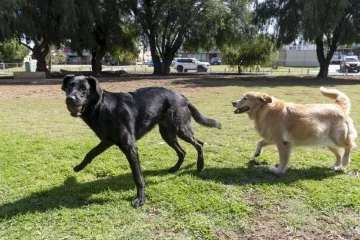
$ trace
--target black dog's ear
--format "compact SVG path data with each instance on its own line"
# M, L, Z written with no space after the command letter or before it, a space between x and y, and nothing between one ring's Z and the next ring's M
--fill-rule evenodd
M71 75L68 75L64 77L61 89L64 91L66 91L66 87L69 81L74 77L76 76L73 74L69 74Z
M100 95L102 94L102 90L100 86L99 82L95 77L91 76L87 77L88 82L93 90L94 90Z

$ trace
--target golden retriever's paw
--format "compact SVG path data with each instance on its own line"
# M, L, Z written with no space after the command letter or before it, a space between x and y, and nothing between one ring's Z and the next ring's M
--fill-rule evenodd
M259 156L260 156L261 152L260 150L256 149L253 156L255 158Z
M285 169L278 168L274 167L270 168L270 171L273 173L278 174L286 172L285 171Z
M342 169L343 168L339 165L334 165L330 167L332 168L331 169L335 170L336 171L341 171Z

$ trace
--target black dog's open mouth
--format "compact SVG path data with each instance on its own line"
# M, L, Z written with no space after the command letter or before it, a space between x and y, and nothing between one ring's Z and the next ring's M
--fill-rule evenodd
M67 104L67 108L71 115L71 116L76 117L77 117L81 116L83 108L83 105L73 105Z
M233 112L236 114L240 114L245 112L251 109L250 108L249 106L244 106L246 107L238 108Z

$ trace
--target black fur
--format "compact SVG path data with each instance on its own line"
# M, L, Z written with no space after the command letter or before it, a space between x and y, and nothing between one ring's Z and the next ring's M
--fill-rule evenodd
M92 77L68 75L64 78L62 88L66 93L66 103L71 115L81 117L96 134L100 138L101 142L88 153L80 164L73 168L77 172L84 168L98 155L113 145L118 146L124 153L130 165L137 190L137 195L133 203L133 207L138 207L144 204L145 200L145 195L144 191L145 185L139 162L136 141L146 134L157 124L159 125L159 130L162 137L167 144L175 150L178 156L178 161L174 166L170 168L170 172L175 172L181 167L186 153L181 147L178 142L177 137L193 145L196 149L198 153L197 166L198 171L202 171L204 164L202 148L203 143L194 137L191 124L191 115L199 123L206 126L220 128L220 122L204 117L185 97L174 91L165 88L157 87L141 88L134 92L126 92L114 93L102 90L97 79ZM82 109L80 110L70 110L72 109Z

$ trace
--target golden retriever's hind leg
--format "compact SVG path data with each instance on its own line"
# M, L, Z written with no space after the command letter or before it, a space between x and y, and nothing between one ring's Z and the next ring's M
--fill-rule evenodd
M267 142L267 141L263 139L259 141L258 142L256 149L254 153L254 159L259 156L260 156L263 146L264 147L271 144L272 143Z
M329 147L329 150L334 153L336 157L336 161L334 165L331 168L335 170L336 171L337 171L341 170L341 161L343 153L339 151L341 150L340 149L332 147Z
M345 152L342 159L342 163L343 167L345 167L349 164L350 160L350 154L351 148L345 148Z
M270 168L270 171L277 174L279 173L283 173L286 171L288 164L290 154L291 150L291 144L288 142L284 142L276 144L279 152L280 163L278 167L276 168L277 167Z

